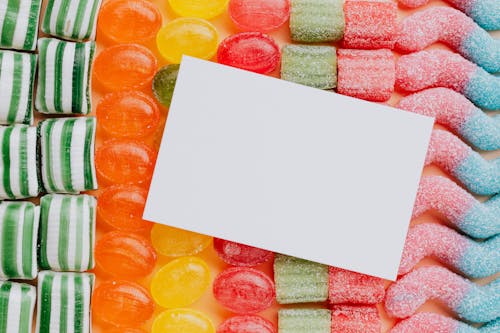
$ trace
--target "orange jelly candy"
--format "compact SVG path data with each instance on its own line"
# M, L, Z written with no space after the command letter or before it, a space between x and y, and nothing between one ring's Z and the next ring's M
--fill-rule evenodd
M95 257L97 265L104 271L115 277L132 278L137 278L144 277L150 274L155 266L157 256L155 251L148 240L143 237L136 235L118 231L114 231L106 234L98 241L95 250Z
M139 91L121 91L107 94L101 100L97 106L96 111L99 126L107 134L112 137L119 138L123 138L138 139L150 136L158 129L160 118L160 111L155 101L150 97Z
M144 330L135 328L115 328L107 330L101 332L103 333L146 333Z
M137 141L124 139L115 139L104 142L97 150L95 156L95 166L97 174L100 180L110 184L148 184L151 178L155 163L155 153L146 145Z
M104 88L109 91L116 91L137 88L150 84L157 70L157 60L153 53L145 47L135 44L121 44L104 49L95 59L93 69L94 76L97 82Z
M144 231L148 232L151 228L153 224L142 219L145 204L147 196L147 191L141 187L130 185L116 185L107 188L99 195L97 203L97 213L98 221L101 221L119 230L139 232Z
M99 12L98 23L98 31L106 38L116 43L120 43L143 42L154 38L156 34L161 27L162 21L162 17L158 7L149 1L143 0L112 0L103 4Z
M138 284L126 281L109 281L101 284L95 289L92 300L92 310L94 318L99 321L115 326L133 327L140 326L152 317L154 310L154 303L147 290Z

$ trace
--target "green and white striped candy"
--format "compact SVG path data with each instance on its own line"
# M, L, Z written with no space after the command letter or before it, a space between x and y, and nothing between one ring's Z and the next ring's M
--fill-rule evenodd
M55 114L88 114L91 110L90 86L89 86L92 60L94 54L95 46L95 42L80 43L68 42L50 38L41 38L38 43L39 51L38 81L35 105L37 110L42 113Z
M97 182L95 173L94 158L94 152L96 121L95 117L80 117L78 118L54 118L45 120L39 123L38 128L39 129L41 152L41 173L43 185L47 193L77 193L84 191L97 189Z
M47 7L44 17L42 27L42 31L47 34L64 39L79 41L91 39L95 39L95 35L97 14L102 0L48 0Z
M39 261L41 269L49 269L55 271L85 271L94 268L94 259L93 254L95 234L95 213L96 201L94 197L87 195L72 195L50 194L42 197L40 204L40 242Z
M39 183L37 165L37 131L36 127L30 127L26 125L14 125L10 126L0 126L1 157L0 162L0 199L19 199L38 196L39 192Z
M0 55L0 124L15 124L13 123L33 124L33 113L32 100L37 56L33 54L1 50Z
M281 309L278 313L278 333L331 333L331 314L330 310L324 309Z
M38 270L37 263L37 243L39 220L39 208L30 202L9 202L5 201L0 204L0 279L26 279L30 280L35 278Z
M52 333L56 332L77 333L90 333L91 329L90 324L90 302L95 276L89 273L76 273L43 271L39 273L38 284L38 304L36 326L36 333Z
M42 0L2 0L0 3L0 47L3 48L31 51L35 51L38 32L38 25Z
M31 285L6 281L0 281L0 333L32 333L32 328L33 316L36 299L36 289Z

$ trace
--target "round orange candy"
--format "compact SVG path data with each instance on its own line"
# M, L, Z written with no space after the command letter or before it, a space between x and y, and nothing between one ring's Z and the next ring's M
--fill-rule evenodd
M148 184L152 176L155 162L155 153L146 145L137 141L125 139L115 139L104 142L97 150L95 156L95 167L99 179L109 184Z
M157 70L157 61L153 53L145 47L135 44L120 44L104 49L96 58L94 62L93 69L94 76L97 82L108 91L112 91L125 90L137 88L150 84Z
M141 187L130 185L115 185L105 189L99 196L97 202L97 213L98 221L101 221L115 228L120 230L136 232L149 231L153 224L142 219L145 204L147 197L147 191Z
M162 255L171 257L190 256L195 255L202 251L209 246L212 240L212 237L164 225L155 224L151 231L151 237L152 243L156 250Z
M111 0L103 4L99 12L98 23L98 31L105 37L115 43L122 43L143 42L153 39L157 32L160 28L162 23L162 16L157 6L149 1L143 0Z
M156 103L153 99L141 92L137 91L121 91L119 92L113 92L108 94L103 97L97 106L96 111L99 126L107 134L112 137L138 139L150 136L159 128L160 112Z
M92 310L94 318L99 321L119 327L136 327L141 325L145 322L150 319L154 311L154 303L146 289L136 283L125 281L109 281L101 284L95 289L92 300Z
M97 243L95 249L95 257L97 265L104 271L115 277L130 278L138 278L147 276L153 271L157 258L156 253L148 240L140 236L124 232L116 231L105 234Z

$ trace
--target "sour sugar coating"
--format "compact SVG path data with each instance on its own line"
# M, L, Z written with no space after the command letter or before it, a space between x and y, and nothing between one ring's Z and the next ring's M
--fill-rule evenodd
M390 330L390 333L411 333L413 332L424 333L490 333L485 329L478 329L460 321L436 313L422 312L414 315L400 322Z
M428 300L438 300L456 313L459 318L478 323L484 323L495 319L500 316L500 278L483 287L440 266L428 266L416 269L404 276L389 287L385 301L385 307L388 314L393 317L404 318L411 316Z
M419 91L427 88L438 87L443 87L450 88L464 95L475 104L482 108L494 110L500 109L500 78L493 75L457 54L447 50L436 50L423 51L401 56L398 61L396 67L396 84L399 88L409 92Z
M287 21L290 15L290 0L229 0L228 10L229 14L234 24L242 31L249 31L266 32L277 29Z
M235 316L228 319L223 322L217 329L216 333L276 333L276 331L273 323L259 316L255 315L243 315L241 316Z
M273 258L274 254L273 252L251 246L230 241L217 238L214 238L214 248L220 258L226 263L230 265L244 267L252 267L263 263Z
M381 333L381 321L377 307L375 305L369 306L338 305L336 305L331 308L332 322L332 326L331 333Z
M278 333L331 333L331 311L326 309L319 309L306 308L302 309L282 309L278 311Z
M431 88L420 92L415 93L401 99L397 107L404 110L436 118L436 122L445 126L468 142L480 149L490 151L500 149L500 118L494 118L487 115L462 95L448 88Z
M483 333L496 333L500 332L500 318L498 318L494 320L488 323L487 323L480 328L480 332Z
M346 48L375 49L383 48L392 49L394 46L397 27L397 4L392 1L368 0L369 1L349 0L344 3L345 25L343 44Z
M407 17L399 24L398 31L398 37L396 41L396 49L403 52L412 52L419 51L436 42L443 42L458 52L463 56L482 67L487 71L493 73L500 71L500 41L493 38L483 29L476 24L473 20L463 13L453 8L447 7L432 7L425 10L417 12Z
M381 102L386 101L390 98L394 90L395 76L395 59L393 54L389 49L371 50L339 49L337 53L338 57L338 76L337 93L371 101L377 101Z
M385 293L385 280L375 277L334 267L329 267L329 299L330 304L375 304L380 302L383 300Z
M417 218L425 212L429 210L434 209L442 213L451 224L470 236L476 238L487 238L500 233L500 195L496 195L483 203L478 201L474 197L451 180L441 176L424 176L421 180L417 194L412 217Z
M482 242L478 242L460 234L454 230L442 225L434 223L424 223L412 227L407 234L406 241L399 270L400 275L405 274L412 270L414 266L424 258L430 256L434 257L447 265L471 278L480 278L492 275L500 271L500 234Z
M426 165L435 164L456 178L469 190L474 193L481 195L493 195L500 192L500 158L490 161L485 160L481 155L473 150L456 136L448 131L435 129L432 134L425 162Z
M500 2L496 0L445 0L454 7L464 12L480 25L480 26L486 30L500 30ZM412 8L423 6L429 2L429 0L398 0L402 5Z
M0 302L1 306L0 311L0 322L2 325L0 328L0 332L5 333L32 333L33 316L36 300L36 288L31 285L7 281L0 281Z

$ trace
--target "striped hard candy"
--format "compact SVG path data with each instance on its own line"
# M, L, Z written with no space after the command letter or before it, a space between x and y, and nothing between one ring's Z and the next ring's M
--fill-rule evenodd
M33 314L36 300L36 289L31 285L6 281L0 281L0 333L32 333Z
M29 51L35 51L38 32L38 25L42 0L19 0L17 1L0 1L0 48L15 49Z

